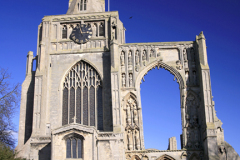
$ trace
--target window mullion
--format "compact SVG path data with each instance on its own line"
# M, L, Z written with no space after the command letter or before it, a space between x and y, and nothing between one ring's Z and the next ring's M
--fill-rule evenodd
M82 71L83 67L84 64L81 62L80 69L81 67L81 89L80 87L81 93L81 124L83 124L83 87L84 89L83 82L83 77L84 79L83 74L83 69Z
M88 83L87 84L88 94L87 99L88 97L88 126L90 126L90 111L91 113L90 106L90 86L91 88L90 83L90 75L89 68L90 68L88 65L87 71L87 75L88 75L87 79Z
M99 126L98 125L98 120L97 115L98 117L97 103L97 98L98 100L97 93L97 83L96 85L97 81L96 83L97 79L96 81L97 77L96 79L97 75L96 70L95 72L94 79L95 83L94 81L95 96L95 127Z
M69 80L68 93L68 125L70 121L70 119L69 121L70 117L70 88L71 90L70 83L70 71L68 74L69 79L67 80Z

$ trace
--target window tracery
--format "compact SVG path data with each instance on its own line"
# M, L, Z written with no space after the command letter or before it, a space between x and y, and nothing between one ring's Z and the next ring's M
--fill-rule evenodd
M66 74L65 80L63 83L63 87L62 120L62 125L73 123L77 123L90 126L94 126L98 125L98 129L101 130L103 129L103 125L102 92L101 80L99 75L95 69L87 63L82 60L75 65L71 68L67 75Z
M74 135L76 136L72 135L66 139L66 158L83 158L83 138L80 136Z

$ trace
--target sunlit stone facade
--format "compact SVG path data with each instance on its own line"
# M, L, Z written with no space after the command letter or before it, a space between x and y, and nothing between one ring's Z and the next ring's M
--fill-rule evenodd
M230 145L224 141L224 135L221 121L217 118L212 97L210 78L205 39L202 31L194 41L147 43L125 43L125 28L119 18L118 12L105 12L105 0L69 0L69 8L66 15L45 16L38 28L38 45L37 54L34 58L32 51L28 53L27 60L26 78L22 85L22 92L19 129L19 137L17 149L20 156L33 160L64 160L68 159L91 160L197 160L239 159L238 155ZM163 68L173 74L180 90L182 131L181 138L181 149L177 150L175 137L170 138L168 150L145 149L144 145L142 111L140 92L140 85L145 75L153 68ZM36 71L32 71L33 61L36 61Z

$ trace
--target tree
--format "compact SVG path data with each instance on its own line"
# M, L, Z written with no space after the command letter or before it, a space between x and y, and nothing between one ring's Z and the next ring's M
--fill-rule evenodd
M20 92L20 83L13 85L10 83L11 79L11 74L9 74L7 69L0 68L0 145L12 148L14 147L15 141L13 137L12 132L14 132L14 127L12 122L12 118L18 105Z

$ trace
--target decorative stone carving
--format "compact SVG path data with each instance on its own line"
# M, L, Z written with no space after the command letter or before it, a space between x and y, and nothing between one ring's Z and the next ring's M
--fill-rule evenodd
M177 60L176 63L177 66L175 67L179 70L183 69L182 68L181 61L179 60Z
M129 51L128 58L128 65L132 65L132 53L133 52Z
M183 55L184 61L187 61L187 55L186 48L184 48L183 51Z
M129 75L129 87L133 87L133 76L131 72Z
M146 64L146 50L143 50L142 57L142 62L145 67Z
M135 60L136 66L139 65L139 51L137 49L135 56Z
M154 56L154 52L152 48L150 51L149 57L150 57Z
M124 72L122 75L122 87L126 87L126 78Z
M121 66L124 66L125 64L125 55L124 51L122 51L120 56L120 60Z
M126 113L125 130L127 142L126 146L127 150L139 150L141 149L140 138L140 131L138 125L139 127L139 121L138 123L139 118L138 109L136 101L131 95L126 101L125 109L124 109Z

